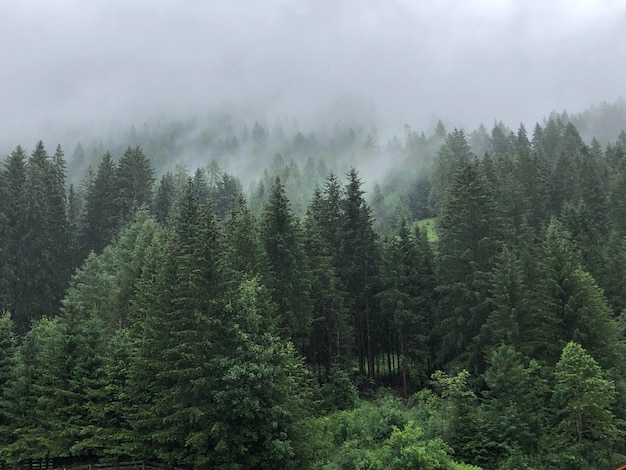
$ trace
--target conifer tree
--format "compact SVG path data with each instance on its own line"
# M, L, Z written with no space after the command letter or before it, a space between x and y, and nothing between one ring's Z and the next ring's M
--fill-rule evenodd
M25 170L25 181L24 204L22 209L23 219L23 232L19 240L15 239L18 245L17 250L22 257L16 260L16 272L15 300L13 311L18 332L24 333L31 321L45 315L53 315L58 312L59 304L69 275L65 252L67 243L64 239L66 234L65 195L62 191L59 173L54 164L48 156L43 143L39 141L28 160Z
M342 221L339 244L338 272L348 295L351 316L354 327L355 345L361 375L373 378L375 374L374 358L376 353L375 348L375 339L376 323L380 318L375 318L377 310L376 296L380 290L380 252L376 234L373 230L371 212L365 200L361 180L356 170L353 168L347 173L348 181L344 189L344 196L342 202Z
M341 243L342 226L344 197L340 181L335 174L331 172L328 176L325 183L319 200L313 200L311 206L311 215L317 222L319 227L322 231L322 235L333 252L338 254ZM338 255L334 255L334 260L336 267L339 262Z
M57 145L55 152L51 159L48 176L49 180L48 190L49 212L49 224L48 235L53 253L56 273L51 280L56 297L60 300L66 288L74 268L73 261L70 250L71 236L67 213L66 172L66 164L62 147Z
M560 359L556 365L554 374L555 382L553 404L556 414L555 442L564 461L571 468L579 469L596 468L600 466L607 466L614 462L613 453L614 446L623 439L624 431L623 425L620 426L611 409L615 399L615 384L610 380L605 378L599 364L576 342L569 342L564 347Z
M25 224L26 184L26 154L19 145L5 161L5 165L2 172L6 186L6 196L4 208L8 223L5 227L6 247L5 255L6 263L3 275L6 285L4 310L10 310L14 321L23 315L19 296L22 290L23 281L18 278L23 266L20 262L27 256L25 252L23 243L27 228Z
M119 209L116 199L116 167L110 154L106 152L103 156L92 183L86 189L85 200L79 240L85 258L91 249L99 254L112 241L117 232L119 225Z
M15 425L14 414L15 410L13 400L15 397L11 395L11 390L12 382L17 379L16 370L16 340L14 330L14 325L8 312L0 315L0 449L6 449L14 440L13 429ZM9 456L0 450L0 460L6 461Z
M323 376L330 374L332 366L345 365L351 353L352 345L352 333L344 288L336 270L328 243L322 234L323 230L315 216L316 211L315 207L321 203L321 194L317 191L305 218L305 248L311 268L311 300L313 307L313 319L311 327L310 344L306 351L307 360L320 369Z
M133 426L145 451L171 463L193 463L198 459L207 459L206 439L199 437L210 432L210 407L213 401L210 397L214 376L207 368L208 360L212 356L214 337L210 332L220 320L218 305L224 290L224 279L217 228L211 212L206 208L201 208L197 202L192 180L190 178L179 203L173 223L173 230L170 240L165 240L154 260L154 274L146 276L134 302L138 344L138 350L130 376L131 386L136 388L142 397L133 420Z
M544 405L549 397L550 388L542 370L535 361L529 360L510 345L501 344L493 349L488 356L488 367L485 373L485 382L490 390L486 393L485 410L489 423L486 427L490 432L490 439L498 443L497 450L502 454L501 461L512 463L526 455L526 462L537 462L542 450L540 438L546 430L546 412ZM491 467L497 467L491 461Z
M397 356L404 394L408 395L409 377L415 382L423 381L430 376L431 351L428 337L434 323L433 310L434 269L432 256L427 241L417 229L415 234L411 234L405 222L403 222L396 236L387 244L383 259L383 273L384 289L379 295L382 313L389 317L390 330L388 334L394 338L396 343L391 349Z
M165 225L167 221L175 199L175 192L173 175L169 172L162 176L157 191L154 201L152 211L157 221L163 225Z
M533 315L528 330L534 349L533 357L554 364L559 360L560 350L571 340L580 344L605 368L622 367L624 346L618 338L617 327L603 293L591 275L582 269L579 260L567 239L567 235L556 222L548 228L544 245L544 254L540 262L540 281L535 294L537 313Z
M13 270L10 261L10 256L9 249L11 237L11 202L9 198L8 186L6 181L4 172L0 172L0 313L7 312L11 303L11 289L13 278L12 274Z
M51 319L44 317L33 323L32 327L25 335L18 349L15 377L7 391L12 403L11 414L15 424L12 441L4 450L7 461L14 463L31 458L44 458L50 455L68 456L70 443L58 433L64 424L53 418L53 400L58 393L64 390L61 382L63 363L60 346L63 339L63 331L58 318Z
M186 186L173 220L171 237L152 253L152 273L144 277L134 302L137 321L134 328L138 335L129 378L130 389L138 392L131 419L139 455L156 457L169 463L213 468L230 465L252 468L259 465L284 466L291 456L293 431L290 426L294 416L289 404L296 395L298 364L289 348L274 336L272 324L265 319L274 317L269 299L255 280L244 282L240 289L232 288L224 270L221 240L214 217L208 208L198 206L191 179Z
M237 178L229 174L224 172L218 181L213 199L213 205L218 219L223 220L229 212L242 190L241 185Z
M286 196L284 186L279 177L276 177L267 203L264 210L261 222L261 240L266 252L268 269L265 277L265 281L272 295L272 299L277 305L277 312L281 333L285 338L293 340L301 352L308 341L312 313L310 298L310 279L309 268L303 246L302 236L299 225L291 210L289 201Z
M225 226L225 253L227 264L236 277L245 278L258 277L265 268L266 260L264 256L263 248L260 243L259 232L256 219L248 208L247 203L241 194L234 203L230 211L230 215Z
M492 287L489 301L491 310L481 332L486 348L492 348L502 344L510 346L516 350L528 353L526 343L527 339L527 326L531 312L531 308L526 281L521 262L506 246L498 256L491 277L491 283Z
M489 288L489 274L494 264L499 241L499 223L491 193L480 170L480 165L476 159L465 163L456 174L454 182L449 189L441 215L438 219L439 255L440 328L443 344L440 350L440 359L445 364L453 360L465 367L480 371L482 364L481 347L477 338L486 319L488 313L485 302Z
M450 185L453 184L454 176L460 168L467 164L467 162L475 157L468 144L463 130L455 128L446 138L445 143L438 149L435 164L431 178L431 186L430 203L434 209L435 213L439 214L445 202L445 196Z
M150 207L152 200L152 188L154 181L154 171L151 167L150 162L140 146L128 147L118 162L115 173L116 186L116 193L115 202L118 208L120 222L124 223L130 220L133 211L142 206Z

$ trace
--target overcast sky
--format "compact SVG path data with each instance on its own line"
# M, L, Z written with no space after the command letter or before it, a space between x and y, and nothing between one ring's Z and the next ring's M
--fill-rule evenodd
M496 118L516 127L521 120L530 125L553 110L580 111L590 104L626 96L626 0L379 0L207 1L55 0L0 0L0 149L23 143L27 147L41 137L50 147L73 130L98 132L112 122L140 124L157 116L183 117L231 107L248 113L250 119L297 118L302 128L317 118L334 119L355 99L374 109L379 130L401 132L405 122L418 130L428 126L435 116L473 128L480 121L490 126Z

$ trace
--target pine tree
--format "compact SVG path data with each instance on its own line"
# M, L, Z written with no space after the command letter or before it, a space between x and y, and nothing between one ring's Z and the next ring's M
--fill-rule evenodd
M232 270L236 277L245 278L252 278L260 275L265 266L266 260L264 256L263 248L260 243L259 232L256 219L250 211L243 196L241 194L234 203L231 209L230 214L225 227L225 239L226 243L225 254L228 266Z
M10 311L14 320L23 316L20 304L20 297L24 280L18 277L23 268L21 261L25 259L27 255L24 250L23 242L27 229L25 221L26 187L26 156L22 148L18 146L5 161L5 166L2 172L6 186L6 193L7 197L4 201L4 208L8 223L5 227L6 245L6 266L2 274L6 287L3 311Z
M64 193L60 194L61 190L57 169L48 156L43 143L39 141L28 160L25 170L25 194L23 211L23 234L18 243L18 251L23 257L17 260L15 273L16 277L15 302L13 310L18 332L24 333L31 321L45 315L53 315L58 312L59 304L67 281L68 271L65 258L66 242L61 240L66 234L60 232L66 225Z
M213 196L213 203L217 217L221 220L224 219L237 199L242 190L241 185L237 178L224 172L218 181L215 193Z
M138 211L130 224L122 230L118 238L99 255L92 252L74 276L64 300L64 305L72 305L102 319L108 329L129 327L133 320L131 316L131 301L143 272L147 267L153 240L163 235L156 221L144 211Z
M207 368L208 359L212 356L214 337L210 332L219 324L218 305L224 286L217 229L212 213L198 205L192 181L188 180L173 222L172 238L166 241L154 260L154 274L145 277L134 303L137 333L137 355L133 363L130 376L131 390L136 390L140 397L135 415L131 422L144 451L170 463L186 464L207 459L206 439L199 437L211 431L211 406L214 375Z
M5 449L10 445L14 438L13 431L15 424L13 412L15 411L10 390L13 381L17 378L15 369L16 367L16 340L14 332L14 325L8 313L3 313L0 317L0 450ZM0 459L6 461L8 456L1 450L0 451Z
M302 236L299 225L291 210L289 201L286 196L284 186L279 177L276 177L267 203L264 210L261 222L261 240L266 252L268 269L264 279L272 295L272 299L277 305L278 322L283 336L293 341L301 352L308 341L311 318L310 285L309 268L303 246Z
M540 149L533 147L529 141L524 127L520 126L518 133L516 145L516 151L518 164L516 174L511 176L521 184L525 210L524 215L525 219L530 227L537 231L542 229L547 219L547 213L549 201L548 180L547 182L548 170L548 166L544 156Z
M445 202L445 196L450 185L453 184L454 176L460 168L467 165L468 161L476 157L472 153L465 137L464 131L455 128L446 138L445 144L441 146L437 153L435 164L431 178L431 186L430 203L434 209L435 213L439 214Z
M52 250L53 262L55 266L55 274L51 280L57 301L62 298L75 266L73 262L70 249L71 241L71 234L67 214L66 173L66 164L62 147L58 145L52 158L48 176L49 180L48 194L49 208L49 225L48 234Z
M110 154L106 152L103 156L93 181L86 189L85 200L79 240L84 258L92 250L99 254L112 241L118 230L119 224L119 208L116 198L116 167Z
M54 365L51 386L38 400L39 405L44 405L46 420L51 422L50 429L56 451L51 450L51 455L65 456L70 455L102 455L105 451L92 441L101 431L99 423L90 419L89 410L92 405L94 391L107 386L102 379L102 369L105 351L104 345L108 340L102 319L90 312L82 310L73 305L66 303L63 311L58 319L60 335L53 354L54 360L60 362L59 366Z
M8 185L6 181L4 172L0 172L0 313L7 312L11 303L12 294L11 289L13 278L13 270L10 261L10 256L9 249L11 238L11 201L9 197Z
M51 319L44 317L33 323L32 327L25 335L18 349L15 377L8 391L13 406L11 412L15 425L12 442L4 450L4 454L9 462L17 463L19 461L31 458L44 458L50 455L69 456L69 443L60 436L59 431L64 424L55 419L54 414L55 398L63 395L63 387L60 381L61 371L64 366L60 347L63 339L63 330L58 318Z
M482 429L488 435L483 437L483 442L498 443L491 448L498 454L498 462L493 459L485 464L485 468L512 468L516 464L523 468L538 467L542 454L541 437L547 429L545 404L549 398L550 387L543 371L535 361L530 361L510 345L501 344L493 349L488 356L488 367L485 373L485 382L488 387L482 406L486 423Z
M582 345L605 368L622 367L624 347L617 335L617 326L603 293L591 275L582 269L578 258L567 238L567 234L556 222L547 229L543 256L540 260L540 280L537 284L537 292L533 294L536 309L528 327L529 338L533 351L533 357L554 365L558 360L560 351L569 341L574 341Z
M293 453L295 408L293 404L298 395L300 367L292 349L274 335L273 326L267 319L275 316L269 297L255 280L246 281L239 287L231 287L231 282L224 270L222 242L213 214L205 207L198 206L191 179L186 186L173 220L171 237L155 250L149 263L152 268L144 276L134 302L137 338L129 376L129 390L136 392L131 418L135 455L158 458L173 464L213 468L232 466L251 468L259 466L284 467Z
M79 440L74 444L73 449L75 453L95 455L107 458L116 458L142 455L142 450L134 439L132 428L129 420L132 415L135 396L129 393L129 366L131 362L133 347L129 329L118 329L111 337L107 336L106 343L98 353L105 356L100 358L98 369L93 377L86 378L86 402L84 406L85 420Z
M491 193L482 174L477 159L466 163L457 173L454 182L448 192L441 215L438 219L439 283L441 321L439 326L443 344L440 350L440 360L445 364L453 360L465 367L480 371L483 366L481 348L478 336L487 317L488 312L485 302L489 288L489 274L494 265L499 239L499 223Z
M173 175L169 172L162 176L155 197L152 211L157 221L163 225L165 225L167 221L175 199L175 192Z
M115 202L118 208L120 222L124 223L130 220L134 210L143 206L150 207L152 200L152 188L154 181L154 171L151 167L150 162L144 153L141 147L137 146L128 148L118 162L115 173L116 185L116 193Z
M489 147L489 151L493 156L497 158L501 157L510 153L513 147L513 144L507 135L507 130L501 121L500 123L495 123L491 133L490 143Z
M333 248L333 253L340 253L335 249L341 246L342 223L343 207L344 202L343 193L340 181L335 174L331 172L328 176L325 183L321 197L315 204L315 199L311 205L311 215L317 222L319 227L322 231L322 235L329 247ZM334 260L336 267L339 262L338 255L334 255Z
M489 301L491 306L489 316L482 329L481 333L486 348L492 348L502 344L510 346L516 350L528 353L525 343L528 339L526 335L527 325L531 311L526 283L526 278L524 274L522 264L511 250L506 247L498 255L491 279L492 288Z
M384 289L379 295L382 313L388 317L391 328L390 334L396 344L389 345L388 354L393 351L397 356L404 394L408 394L409 376L416 383L423 382L430 374L431 354L429 342L429 334L434 323L433 310L434 269L432 256L427 241L419 231L412 235L404 221L397 234L387 245L383 258L383 271Z
M373 229L370 210L365 200L361 179L354 168L347 173L348 181L345 187L342 203L342 222L338 247L339 247L338 272L347 293L354 330L356 354L359 360L359 371L362 376L375 377L375 340L376 322L381 318L376 318L377 307L376 296L380 289L380 252L376 234Z
M230 301L225 310L227 320L218 324L214 333L216 347L211 362L211 373L215 379L211 397L215 406L210 428L203 432L209 435L210 449L207 466L213 468L230 466L242 468L288 468L304 464L297 457L308 444L300 420L306 394L304 369L292 345L281 340L272 329L268 330L266 319L275 315L266 292L255 280L244 281L229 297ZM206 445L202 435L197 435L190 441Z
M342 366L346 364L350 356L352 347L352 329L350 323L345 291L333 262L329 245L322 235L323 231L315 217L315 208L320 202L321 195L318 191L309 208L305 222L305 248L310 266L311 286L311 300L313 308L313 319L311 327L310 344L306 351L307 360L320 370L321 375L325 376L329 374L333 366Z
M605 378L599 364L577 343L568 342L563 349L561 357L556 365L554 374L555 382L553 405L556 416L555 441L561 454L570 468L581 469L605 467L613 462L613 448L623 438L624 428L613 415L612 408L615 398L615 384L610 380Z

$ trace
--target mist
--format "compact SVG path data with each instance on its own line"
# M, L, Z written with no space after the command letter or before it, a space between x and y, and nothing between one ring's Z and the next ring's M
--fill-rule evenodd
M365 126L376 126L382 136L401 132L405 122L418 129L426 129L440 118L469 129L483 122L489 126L496 119L516 127L521 121L532 125L553 110L578 111L593 103L613 100L624 95L626 4L621 0L593 1L439 1L337 2L328 0L245 2L185 1L181 2L113 1L104 2L3 0L1 4L2 84L0 91L0 150L5 154L19 144L29 146L41 138L51 146L58 142L68 146L87 136L94 136L159 118L180 119L222 112L233 114L248 122L287 123L295 119L304 130L332 126L335 121L359 121Z

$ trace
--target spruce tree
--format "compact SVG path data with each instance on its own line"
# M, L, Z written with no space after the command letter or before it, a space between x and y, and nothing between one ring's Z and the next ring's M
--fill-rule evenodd
M99 254L112 241L117 232L119 225L119 208L116 198L116 167L110 154L106 152L103 156L92 183L86 189L85 200L79 240L84 258L92 250Z
M13 278L13 270L10 261L10 256L9 249L11 237L11 202L9 198L8 186L6 181L4 172L0 172L0 312L4 312L8 311L11 301L12 294L11 289Z
M216 224L211 213L198 205L192 183L190 179L177 209L171 239L165 240L160 253L155 253L155 273L144 278L134 303L137 335L137 355L133 362L130 379L131 386L141 397L131 422L141 446L146 454L155 456L169 463L189 464L200 463L208 459L207 434L211 429L211 411L214 374L207 367L215 339L211 332L219 322L218 301L224 289L224 284Z
M19 145L5 161L5 165L2 172L6 186L6 196L4 208L7 219L7 225L5 226L6 248L5 254L6 264L2 274L6 284L4 303L4 311L10 311L13 319L16 320L24 315L21 306L20 296L22 292L24 280L18 277L23 269L23 261L27 255L23 243L27 228L25 223L26 185L26 154Z
M383 273L384 289L379 295L382 313L387 316L390 327L389 335L393 338L395 343L388 346L388 354L392 352L397 356L404 394L407 397L410 378L415 383L423 382L429 376L431 360L429 334L434 323L433 313L434 309L433 292L435 279L432 255L427 242L418 230L412 235L404 221L396 236L387 244L383 257Z
M152 211L157 221L163 225L165 225L167 221L175 199L175 195L174 180L172 174L169 172L162 176L157 191L154 201Z
M267 259L267 271L264 278L267 286L272 294L272 299L277 305L277 312L281 333L284 337L293 341L301 352L308 341L312 313L310 297L310 277L309 268L303 246L302 236L300 227L291 210L290 203L286 196L284 186L279 177L276 177L261 220L261 240L264 247Z
M344 189L342 204L342 221L339 242L338 272L347 292L355 339L355 351L359 360L359 371L362 376L374 378L375 374L376 336L376 327L381 318L376 315L378 311L376 296L380 290L380 251L376 234L373 230L371 212L364 198L362 183L357 171L353 168L347 173L348 181Z
M16 277L15 300L13 311L18 332L24 333L31 321L45 315L53 315L58 312L59 304L68 279L68 269L66 265L66 255L67 244L65 240L66 222L64 196L61 192L60 177L54 163L49 158L43 143L39 141L28 160L25 170L25 187L23 213L23 233L18 243L18 251L22 257L16 260Z
M16 349L17 347L13 323L10 317L9 313L3 313L0 317L0 450L0 460L7 461L8 456L4 451L13 441L14 438L13 429L16 423L14 414L15 410L13 400L15 397L11 395L11 390L12 382L17 379L16 370Z
M291 458L294 448L295 424L300 368L292 349L275 336L273 325L266 320L275 316L270 298L256 280L245 281L240 287L233 286L225 270L221 238L212 211L198 205L191 179L186 186L172 222L171 237L158 241L134 301L136 342L129 375L129 390L137 393L130 420L134 436L130 444L136 448L135 455L158 458L172 464L212 468L232 466L246 468L262 466L284 467Z
M346 293L333 262L332 251L322 234L323 230L316 219L314 207L320 203L320 195L318 191L309 208L305 222L305 248L311 269L311 300L313 307L313 319L311 327L310 344L306 351L307 360L316 367L324 378L329 374L333 366L344 366L351 355L352 343L352 331L346 299Z
M494 264L499 242L499 224L491 192L480 170L480 164L476 159L465 163L456 174L454 182L449 189L438 223L437 231L438 235L440 314L439 334L443 343L440 349L440 359L444 365L453 361L459 365L479 372L484 365L479 336L482 327L487 318L488 310L485 303L490 286L489 275Z
M505 247L502 252L498 255L491 279L492 287L489 300L491 310L481 332L486 349L493 348L502 344L510 346L516 350L526 352L527 330L527 324L531 310L526 283L526 278L524 274L522 264L511 250Z
M249 209L243 195L240 195L234 203L230 211L230 214L225 225L225 253L227 264L232 271L234 276L238 278L250 278L259 276L265 267L266 260L259 236L259 231L256 219Z
M154 181L154 171L151 167L150 162L140 146L135 147L128 147L118 162L115 173L116 186L116 195L115 200L119 213L119 219L121 223L125 223L129 221L134 210L143 206L149 207L152 202L152 188Z
M571 340L580 344L605 368L622 367L624 347L618 337L616 323L602 291L597 285L592 276L581 267L580 261L567 238L567 233L555 222L547 229L543 256L540 260L540 276L536 291L533 296L536 313L532 316L528 326L529 340L533 350L533 356L550 364L554 364L558 361L561 349Z
M578 343L570 342L564 346L560 359L556 365L554 374L555 386L552 400L555 413L555 425L554 440L563 463L567 464L570 468L581 469L605 467L614 462L613 451L614 447L624 437L624 426L616 420L612 412L612 406L616 397L614 383L605 377L598 363Z

